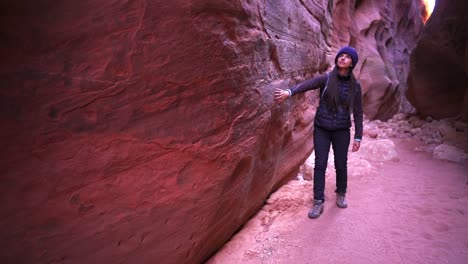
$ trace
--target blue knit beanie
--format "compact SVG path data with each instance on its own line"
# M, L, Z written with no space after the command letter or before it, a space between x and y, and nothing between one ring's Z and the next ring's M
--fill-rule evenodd
M349 46L344 46L346 47L341 48L338 52L335 58L335 64L337 64L338 57L343 53L345 53L349 55L351 57L352 61L352 68L353 68L357 65L358 59L358 54L357 52L353 47Z

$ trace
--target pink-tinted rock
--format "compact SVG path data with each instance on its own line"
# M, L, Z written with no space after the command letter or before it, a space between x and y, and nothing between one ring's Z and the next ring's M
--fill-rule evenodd
M356 47L360 56L360 60L354 71L361 83L364 99L364 112L369 119L376 119L387 120L400 111L409 112L412 108L405 98L407 76L409 68L409 54L415 46L423 27L420 7L417 1L410 0L398 1L394 0L388 1L366 0L357 1L337 0L333 16L333 55L341 46L348 45Z
M461 150L456 147L450 145L442 144L437 146L434 150L433 156L438 159L451 161L452 162L457 162L461 163L466 161L468 156L467 154L466 154Z
M371 138L377 138L380 133L380 130L378 129L369 129L364 131L364 135L365 135Z
M408 81L409 88L407 92L408 99L422 116L431 116L437 119L457 116L466 122L468 118L468 60L467 43L468 35L466 14L468 13L468 6L465 0L437 0L433 14L428 20L422 36L417 46L411 55L411 66Z
M331 18L326 1L236 1L220 0L182 1L38 1L3 1L1 11L1 120L1 238L1 263L199 263L205 260L260 208L269 194L295 175L300 165L312 150L311 130L316 93L298 96L281 105L272 102L275 87L285 88L329 67L325 52L330 49L330 30Z
M367 158L370 161L378 162L387 161L399 161L398 153L396 152L394 144L392 140L388 139L381 139L379 140L371 140L363 142L360 151L360 155Z

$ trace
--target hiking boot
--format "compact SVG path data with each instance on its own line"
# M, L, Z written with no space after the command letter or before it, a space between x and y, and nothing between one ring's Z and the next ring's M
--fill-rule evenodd
M337 196L336 205L340 208L347 208L348 204L345 198L345 195L343 194L337 194Z
M323 200L314 200L314 205L312 209L308 212L308 217L314 219L318 218L320 216L324 209L324 205Z

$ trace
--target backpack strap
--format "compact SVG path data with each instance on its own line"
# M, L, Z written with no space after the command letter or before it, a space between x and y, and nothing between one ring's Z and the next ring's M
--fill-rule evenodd
M329 73L327 73L327 79L326 84L321 95L322 100L324 95L324 94L327 88L328 88L329 78Z

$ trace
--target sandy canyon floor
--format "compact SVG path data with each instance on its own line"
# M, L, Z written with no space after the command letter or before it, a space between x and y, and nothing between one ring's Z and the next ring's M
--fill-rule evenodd
M334 174L327 174L325 211L319 219L314 220L307 217L307 213L312 204L312 181L293 180L271 195L264 207L216 254L206 263L241 263L245 264L270 263L393 263L468 263L468 163L455 163L434 159L431 154L421 150L425 145L413 139L393 139L400 161L371 162L372 170L366 173L351 173L359 168L349 166L348 195L349 208L341 209L336 207L334 189L335 183ZM350 159L357 153L350 153Z

